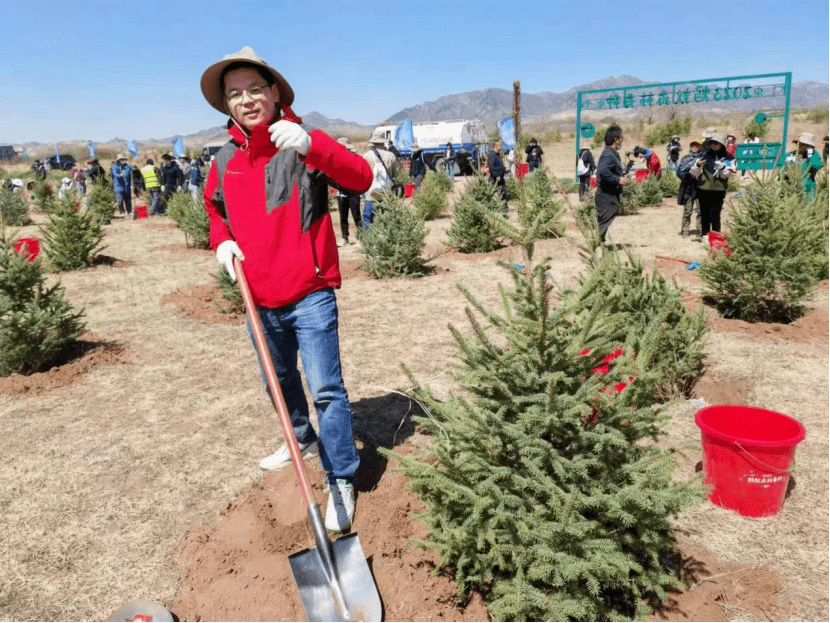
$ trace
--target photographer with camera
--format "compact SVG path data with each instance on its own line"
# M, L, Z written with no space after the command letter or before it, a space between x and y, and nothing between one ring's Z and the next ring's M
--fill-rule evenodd
M700 157L691 168L689 173L700 181L700 185L697 191L701 215L701 236L706 235L711 231L721 232L721 213L725 196L727 191L729 178L737 174L737 165L735 159L726 152L726 140L723 135L718 132L713 132L706 142Z
M600 241L604 243L608 229L619 212L620 204L620 197L625 187L630 183L630 178L626 176L629 171L623 168L619 152L623 142L623 136L622 129L617 126L610 126L606 132L604 141L606 147L600 156L596 175L597 179L597 190L595 196L595 204L597 212Z

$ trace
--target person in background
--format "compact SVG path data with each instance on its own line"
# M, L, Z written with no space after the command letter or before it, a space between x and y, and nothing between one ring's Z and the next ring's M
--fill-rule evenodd
M178 158L178 165L182 172L182 176L179 190L183 192L187 192L190 184L191 164L190 159L184 154Z
M190 168L189 177L189 190L194 201L199 203L200 197L201 187L205 180L202 173L201 166L201 160L198 158L194 158L189 164Z
M636 157L642 157L646 164L649 176L655 176L658 180L662 175L662 170L659 158L653 150L647 148L635 147L632 154Z
M396 156L390 151L384 148L372 147L362 155L371 168L373 175L373 180L371 185L364 195L364 205L362 219L363 230L368 230L374 220L374 202L381 200L384 192L391 188L393 181L393 173L397 170L398 162Z
M816 173L825 165L815 148L813 134L802 131L798 139L791 141L796 144L797 162L801 162L801 173L800 184L806 192L808 200L815 198L816 192L816 185L815 181Z
M626 174L620 158L619 151L623 143L623 134L620 127L612 125L607 130L604 138L605 148L600 156L597 171L597 189L595 195L595 204L597 212L600 241L604 243L610 226L619 212L620 202L620 197L624 189L630 182L630 178Z
M360 194L339 186L336 190L336 197L340 219L341 237L337 244L338 247L346 247L349 243L349 216L353 220L356 233L362 229L362 219L360 209ZM336 141L353 153L357 153L357 151L347 137L341 137Z
M210 244L233 281L236 277L233 259L242 260L255 307L247 312L259 316L301 454L318 452L329 489L324 527L335 532L349 531L355 515L354 481L360 461L353 434L352 413L341 371L336 290L341 284L338 255L328 204L329 183L360 193L369 189L373 178L370 164L318 129L307 133L290 107L295 95L289 83L248 46L207 67L200 80L202 93L211 106L230 118L227 131L232 140L218 152L208 174L204 195L205 207L210 223ZM287 444L283 446L260 462L261 470L278 470L291 463ZM317 415L319 436L313 427L298 365L299 357Z
M57 195L59 200L63 199L73 192L73 180L68 177L63 177L60 181L61 183Z
M702 146L698 141L690 141L689 152L680 162L676 173L681 182L678 193L677 201L679 205L683 206L680 235L686 237L690 236L690 224L692 213L696 214L696 233L700 236L701 228L701 219L699 202L697 198L698 179L690 175L690 169L698 159L700 150Z
M501 157L502 142L499 140L493 144L493 149L489 151L487 161L489 173L488 181L499 188L503 199L503 212L506 214L508 210L508 205L509 195L506 188L505 176L507 172Z
M79 162L71 169L70 173L75 185L75 189L79 196L84 196L86 193L86 166Z
M146 191L146 187L142 173L137 163L132 168L132 181L133 193L136 199L138 199L142 192Z
M97 158L93 158L87 161L88 168L86 174L87 179L90 184L93 184L105 181L106 177L104 169L101 166Z
M162 194L165 204L176 190L182 186L183 179L183 175L181 170L169 154L162 154L162 164L161 168L162 182Z
M542 149L538 144L536 138L531 138L530 141L525 150L527 163L528 163L528 173L532 172L538 168L542 162L542 157L544 153Z
M153 159L147 159L145 166L141 168L141 173L145 187L149 195L151 204L149 214L154 215L161 214L161 187L162 175L160 171L154 164Z
M736 154L736 137L730 134L726 136L726 152L734 158Z
M830 136L826 135L823 140L824 144L823 150L822 154L824 162L827 163L828 159L828 154L830 150Z
M35 174L36 177L42 180L46 179L48 174L46 166L40 159L36 159L31 166L31 168Z
M454 149L451 142L447 142L445 147L444 154L444 162L446 171L451 180L454 182L455 178L454 175L456 158Z
M411 147L410 174L414 181L414 194L419 193L421 182L422 182L427 170L427 166L422 152L417 142L414 142Z
M132 169L128 163L126 157L122 154L118 154L111 166L112 187L115 194L118 210L118 214L126 216L132 215L131 195L132 175Z
M697 191L701 216L701 236L707 235L710 231L721 232L721 213L725 196L727 191L729 178L737 173L735 159L726 152L725 145L726 140L722 134L714 132L701 152L700 156L690 170L690 174L700 182Z
M590 181L591 177L596 170L596 164L590 146L586 145L580 147L579 153L577 157L577 175L579 179L579 197L581 201L585 196L590 193Z
M677 169L679 162L681 149L682 149L679 136L676 135L671 137L671 139L666 148L667 156L667 169Z

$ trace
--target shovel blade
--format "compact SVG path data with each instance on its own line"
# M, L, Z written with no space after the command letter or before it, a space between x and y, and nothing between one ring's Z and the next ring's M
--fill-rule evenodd
M335 568L350 617L346 618L338 610L332 588L326 576L319 552L316 548L306 549L289 556L289 562L309 621L373 621L378 622L382 620L382 608L379 594L356 533L352 533L332 542L332 551Z

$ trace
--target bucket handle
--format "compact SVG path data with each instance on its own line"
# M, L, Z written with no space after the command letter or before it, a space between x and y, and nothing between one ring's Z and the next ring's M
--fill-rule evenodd
M744 453L748 456L756 463L771 471L773 473L780 475L790 475L790 469L783 469L776 467L770 465L762 461L743 447L741 444L735 441L735 445Z

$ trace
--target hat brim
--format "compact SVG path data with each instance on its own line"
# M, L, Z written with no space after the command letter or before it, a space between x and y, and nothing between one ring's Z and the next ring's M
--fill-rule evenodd
M203 95L211 106L224 114L231 115L226 105L226 99L222 87L221 80L222 74L229 65L236 63L242 63L264 69L273 77L279 91L280 105L291 106L294 100L294 93L292 88L281 74L266 64L243 58L233 58L220 61L207 68L201 78L200 84Z

